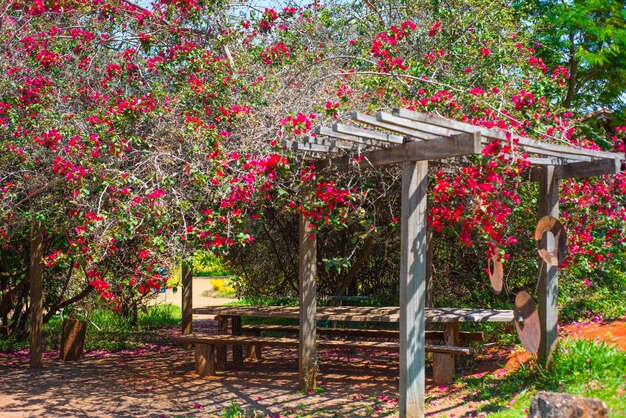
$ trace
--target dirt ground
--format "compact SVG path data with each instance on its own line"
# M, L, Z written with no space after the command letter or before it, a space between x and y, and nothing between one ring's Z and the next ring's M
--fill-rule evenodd
M323 350L320 354L319 390L314 393L300 393L297 389L297 349L264 349L262 362L248 362L242 370L219 371L217 376L200 379L194 375L192 350L172 346L171 339L178 331L177 327L159 331L163 338L162 346L150 345L137 350L112 353L101 351L88 352L82 361L62 363L55 352L45 353L45 368L38 373L28 369L28 350L8 354L0 352L0 417L174 417L217 416L234 401L244 409L259 411L260 415L269 417L302 416L354 417L363 416L396 416L398 379L398 354L361 351L356 354L341 350ZM427 368L427 416L475 416L480 404L464 400L462 390L454 386L436 387L429 378L431 373ZM565 331L583 338L601 337L626 346L626 321L622 319L611 324L596 324ZM486 373L502 374L514 368L527 357L520 353L506 353L491 358L489 362L479 361L464 373L478 375ZM202 293L210 288L206 279L194 280L194 306L221 304L227 300L202 297ZM216 323L209 318L194 318L194 328L207 333L216 333ZM180 303L180 291L177 295L170 294L160 295L168 303Z

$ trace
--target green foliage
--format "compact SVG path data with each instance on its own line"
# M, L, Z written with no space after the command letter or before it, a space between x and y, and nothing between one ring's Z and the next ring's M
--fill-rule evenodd
M192 257L192 261L194 272L194 276L210 277L219 276L230 276L234 274L228 266L224 258L217 256L213 253L207 250L197 250Z
M236 301L228 303L228 305L233 306L297 306L299 303L298 299L289 296L281 297L274 297L252 296L245 296Z
M105 309L97 309L87 316L87 329L84 350L106 349L114 351L129 348L133 348L155 337L145 331L153 329L179 325L181 317L181 308L171 305L160 305L156 306L149 306L139 311L138 325L132 325L129 319L116 312ZM62 318L56 314L44 327L44 347L48 350L55 350L59 349L62 326ZM0 339L0 351L14 351L20 349L28 348L28 341L11 338Z
M612 417L622 416L626 411L626 398L620 395L626 388L626 353L610 345L586 340L567 340L561 342L555 354L553 363L548 370L536 365L522 368L504 377L500 378L489 375L481 378L465 378L460 380L475 394L471 400L488 401L488 405L481 407L480 412L492 412L494 417L517 417L527 415L524 411L529 407L532 396L538 391L542 390L564 392L576 395L598 398L607 403Z
M558 65L566 66L571 74L567 82L569 87L567 95L562 99L567 107L572 105L581 108L604 106L612 108L625 107L623 94L626 90L626 15L623 1L615 0L578 0L565 2L556 0L521 0L516 3L527 11L531 25L530 30L537 40L538 52L548 65L555 69Z
M216 292L218 297L232 297L236 295L236 290L234 286L232 281L228 279L211 279L210 282Z
M229 406L222 410L221 417L224 418L241 418L246 416L245 412L238 403L237 401L233 400L232 400L230 405Z

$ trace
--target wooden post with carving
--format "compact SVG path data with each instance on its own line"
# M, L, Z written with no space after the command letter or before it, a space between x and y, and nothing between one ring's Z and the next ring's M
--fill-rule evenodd
M558 314L557 305L558 277L558 266L554 266L548 265L545 261L540 259L538 284L539 306L539 314L541 329L541 338L538 353L538 357L540 362L546 365L551 361L553 352L556 346ZM559 204L558 179L555 166L550 165L543 167L540 175L539 188L539 218L549 215L558 219L559 215Z

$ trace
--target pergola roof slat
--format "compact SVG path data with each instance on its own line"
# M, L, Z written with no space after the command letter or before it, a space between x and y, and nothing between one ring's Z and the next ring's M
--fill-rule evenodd
M401 127L391 124L383 122L377 120L376 117L357 112L353 112L350 117L355 121L367 124L392 131L393 132L400 133L411 138L423 140L429 140L442 137L440 135L436 135L425 133L419 132L414 130Z
M357 136L363 138L367 138L380 141L393 143L400 144L406 142L404 137L396 135L370 130L350 126L337 123L333 125L332 129L336 132L348 135L352 135Z
M288 141L286 140L282 142L283 146L289 149L297 151L306 151L330 153L335 153L339 150L328 147L329 146L312 143L306 143L295 141Z
M345 141L356 143L368 146L379 147L379 148L388 146L390 144L369 138L365 138L358 136L350 135L337 132L332 129L328 127L316 127L314 132L318 135L329 136L327 137L339 139Z
M336 148L340 149L347 150L359 151L362 147L355 143L346 142L339 140L332 139L328 139L320 137L304 136L302 141L305 143L320 145L325 146L329 148Z
M395 116L385 112L377 112L376 117L378 121L418 131L426 134L435 135L441 137L447 137L461 133L465 133L479 131L478 127L472 131L466 129L462 130L458 129L451 129L417 121L402 117Z
M544 156L552 156L578 160L583 161L590 161L595 158L624 159L624 155L616 153L579 148L562 145L541 142L527 137L516 135L512 135L512 137L519 139L519 145L523 147L527 152L535 153ZM468 123L443 118L439 116L411 111L406 109L394 109L393 114L399 117L442 127L469 132L479 130L485 139L490 138L494 138L507 141L507 133L503 131L476 126Z

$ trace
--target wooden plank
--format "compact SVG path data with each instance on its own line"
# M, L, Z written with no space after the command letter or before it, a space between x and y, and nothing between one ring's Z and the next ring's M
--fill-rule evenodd
M433 356L433 379L436 385L448 385L452 380L455 373L455 355L451 353L435 353ZM459 324L455 322L456 323L446 323L444 326L444 344L448 346L458 346L460 342L459 333Z
M328 139L323 137L313 136L303 136L303 142L313 144L324 146L330 149L335 148L346 150L350 150L357 151L361 148L356 143L352 143L334 139Z
M623 154L592 150L542 142L526 137L518 135L511 135L519 140L519 145L528 152L538 154L544 156L551 156L576 160L581 161L590 161L597 158L620 159L625 159ZM486 142L490 142L490 138L494 138L507 141L507 132L495 129L490 129L440 117L435 115L410 111L406 109L394 109L392 113L396 116L451 129L463 132L472 132L478 129Z
M30 338L30 368L41 368L43 365L42 359L43 351L43 300L42 285L43 265L44 247L43 234L40 226L35 226L31 232L29 259L28 272L30 288L30 322L29 326Z
M411 139L423 140L427 141L433 139L439 138L442 136L425 133L391 124L379 121L376 117L357 112L353 112L351 115L352 120L362 123L377 127L401 134Z
M340 328L317 328L317 334L337 337L354 336L370 338L382 338L395 339L399 338L399 330L381 329ZM256 324L254 325L246 325L242 326L242 332L245 336L247 332L255 336L260 336L260 332L269 332L297 334L299 331L299 327L294 325L262 324ZM471 341L481 341L485 338L483 332L465 331L459 331L459 338L462 344ZM444 332L437 330L426 330L426 340L444 340Z
M363 322L386 322L395 323L399 322L400 307L347 307L317 307L316 320L329 320ZM513 322L513 310L482 309L470 308L426 308L425 313L426 322ZM261 318L276 318L299 319L299 307L273 306L216 306L214 307L197 308L193 310L194 314L256 317Z
M187 334L178 336L174 338L175 342L182 344L211 345L218 347L227 345L240 346L254 344L262 346L285 347L294 347L299 346L299 339L293 338L262 337L250 336L216 335L194 334ZM400 347L399 343L395 342L373 341L326 340L317 340L317 346L321 348L365 349L370 350L393 351L399 351ZM463 355L473 354L475 350L469 347L452 346L442 345L424 345L427 352Z
M427 222L428 164L426 160L418 162L407 162L403 164L401 207L401 250L400 273L400 404L400 417L416 418L424 417L425 382L425 291L426 269L426 238Z
M288 149L295 151L306 151L328 153L336 153L337 151L336 149L332 149L328 146L311 143L306 143L294 141L290 141L284 140L281 144Z
M358 136L343 134L335 131L331 128L325 127L316 127L314 132L318 135L328 136L328 137L337 139L358 144L380 148L385 147L389 145L388 143L368 138L363 138Z
M379 166L395 164L410 161L421 161L436 160L460 156L478 154L482 151L482 147L479 134L461 134L448 138L440 138L431 140L427 142L417 141L413 141L400 145L392 146L387 148L374 150L360 154L363 157L359 165L364 168L372 166ZM342 164L349 164L347 158Z
M181 264L182 300L182 333L187 334L192 333L193 307L193 269L189 262L183 260Z
M584 178L597 176L618 174L621 170L621 161L617 159L600 159L589 162L579 162L563 165L556 167L556 175L557 179L578 178Z
M432 124L415 121L410 119L397 116L384 112L377 112L376 117L378 121L408 129L417 131L423 134L428 134L437 137L449 137L465 133L472 133L480 130L478 128L471 131L468 130L461 132Z
M531 165L536 166L554 165L556 166L563 165L571 163L580 162L580 161L555 157L528 157L527 159Z
M366 138L384 142L387 142L395 144L401 144L406 142L405 138L401 136L386 133L377 131L369 130L337 123L332 126L333 131L344 134L349 135L357 136L362 138Z
M544 260L540 258L539 269L538 287L539 299L539 313L541 328L541 340L538 355L539 361L546 365L550 363L552 359L552 355L556 347L557 337L558 312L557 305L558 281L558 266L552 266L547 264ZM539 185L539 217L548 216L559 217L559 206L558 179L556 175L556 168L553 166L546 166L543 170L541 179Z
M299 390L306 392L315 387L317 368L316 335L316 303L317 289L316 285L317 267L317 245L313 230L308 219L300 214L299 225L299 322L300 327L299 338Z

